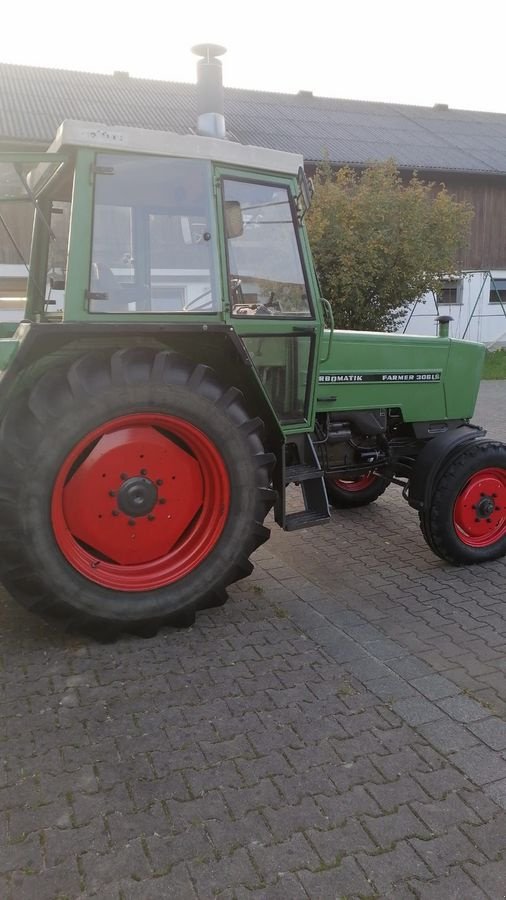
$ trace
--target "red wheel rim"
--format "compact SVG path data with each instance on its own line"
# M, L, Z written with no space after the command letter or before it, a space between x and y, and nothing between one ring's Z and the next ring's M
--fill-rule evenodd
M486 547L494 544L506 535L506 470L498 468L487 468L476 473L469 479L457 498L453 512L453 522L459 539L465 544L472 547Z
M85 436L66 457L53 487L51 510L53 531L60 550L68 562L81 574L96 584L118 591L142 592L156 589L177 581L196 568L209 554L218 542L228 516L230 501L230 483L223 458L212 441L199 429L186 420L160 413L143 413L119 417L104 424Z
M337 478L332 478L332 483L338 488L348 492L358 492L364 490L378 480L377 477L373 472L369 472L354 479L349 480L345 480Z

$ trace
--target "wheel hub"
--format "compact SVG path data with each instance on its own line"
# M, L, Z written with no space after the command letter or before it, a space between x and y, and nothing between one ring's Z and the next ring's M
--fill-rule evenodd
M134 414L113 419L84 437L67 456L54 485L52 504L53 531L63 555L84 577L113 590L149 592L178 580L198 566L212 550L221 535L229 512L230 488L228 475L222 456L207 435L185 419L157 412Z
M156 505L158 500L158 491L156 485L148 478L144 476L135 476L127 479L123 483L117 494L117 504L119 508L125 515L133 517L139 517L149 515Z
M478 519L486 519L490 517L495 510L495 502L492 497L484 496L479 502L476 506L476 515Z
M503 538L506 534L506 470L498 468L487 468L479 471L472 475L464 486L456 500L453 513L453 519L456 531L461 541L468 546L479 547L490 546Z

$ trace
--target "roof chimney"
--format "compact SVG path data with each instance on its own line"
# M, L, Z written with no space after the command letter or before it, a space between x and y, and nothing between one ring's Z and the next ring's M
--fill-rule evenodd
M436 103L433 105L433 109L437 111L448 111L449 109L449 105L445 103Z
M198 115L197 132L202 135L224 139L226 138L222 76L222 62L217 58L226 52L226 48L215 44L201 44L193 47L191 52L200 57L197 64L197 111Z

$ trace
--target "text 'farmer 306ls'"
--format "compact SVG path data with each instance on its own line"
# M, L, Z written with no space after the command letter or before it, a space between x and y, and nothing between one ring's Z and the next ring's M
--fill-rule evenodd
M35 611L61 613L69 620L121 630L154 629L163 622L190 624L197 610L224 603L227 586L251 573L250 554L270 536L263 522L272 506L277 524L288 530L320 524L329 519L329 506L356 506L374 501L392 481L403 485L405 498L418 511L423 536L435 554L455 564L495 559L506 551L506 449L471 424L484 356L483 346L448 339L334 330L330 305L320 296L303 219L310 198L299 155L242 145L226 138L222 104L220 46L195 47L199 57L199 133L184 135L66 121L47 153L1 154L1 199L34 204L34 223L25 321L17 327L4 324L0 344L0 579L13 596ZM286 486L300 483L306 509L289 515L285 509ZM66 239L66 252L55 259L54 238L59 232Z

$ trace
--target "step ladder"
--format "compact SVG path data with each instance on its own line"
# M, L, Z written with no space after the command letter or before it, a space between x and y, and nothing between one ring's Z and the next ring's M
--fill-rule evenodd
M304 434L297 437L296 441L299 451L299 457L302 461L298 464L284 467L284 483L285 487L292 483L300 484L305 509L299 512L287 513L283 502L282 522L277 521L286 531L291 531L320 525L330 520L330 513L323 471L320 466L311 436Z

